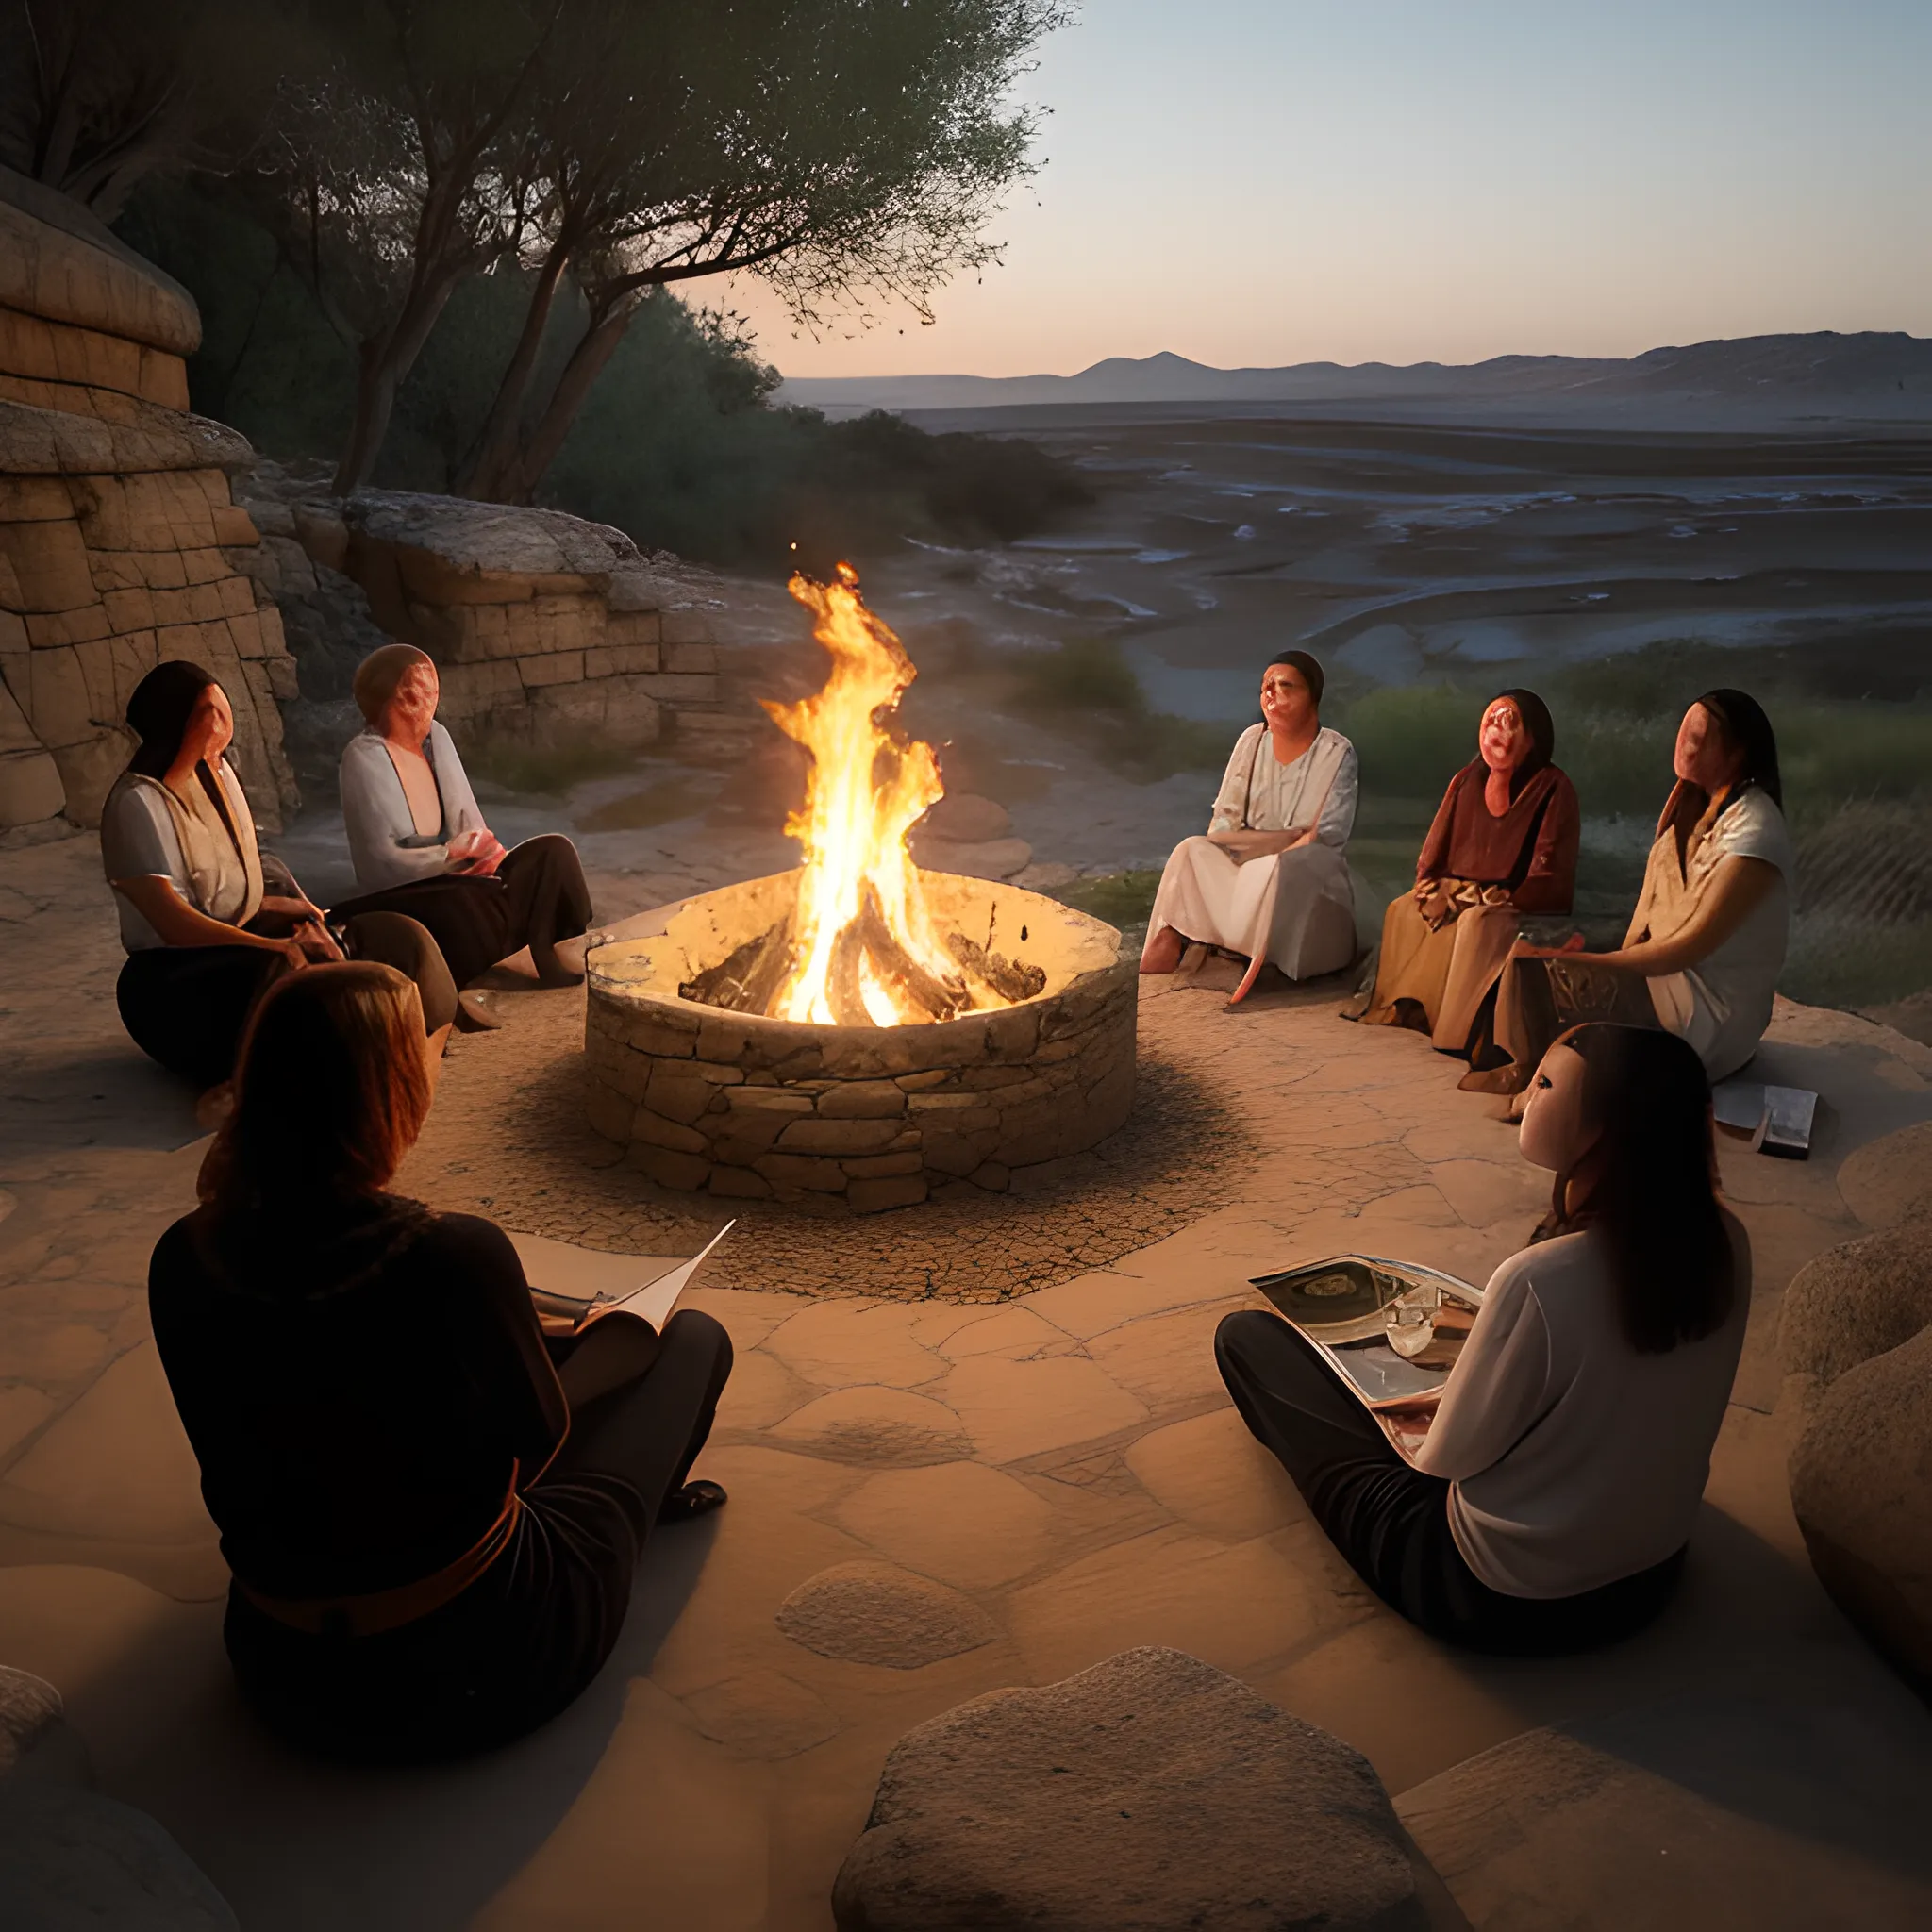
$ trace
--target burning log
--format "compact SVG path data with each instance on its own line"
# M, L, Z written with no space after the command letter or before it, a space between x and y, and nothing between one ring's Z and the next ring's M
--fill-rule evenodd
M764 1015L793 965L790 914L763 933L737 948L724 959L678 987L680 997L739 1012Z
M1043 968L1006 958L1003 955L991 951L962 934L955 933L948 936L947 946L960 964L1011 1004L1035 997L1045 990L1047 976Z
M865 946L858 921L854 920L839 933L832 946L825 977L825 994L835 1024L841 1025L872 1025L877 1024L865 1003L859 974Z
M881 910L875 889L867 882L858 919L854 923L879 981L902 1007L909 1003L922 1010L933 1021L948 1020L966 1008L970 1003L963 979L942 980L921 966L895 939Z

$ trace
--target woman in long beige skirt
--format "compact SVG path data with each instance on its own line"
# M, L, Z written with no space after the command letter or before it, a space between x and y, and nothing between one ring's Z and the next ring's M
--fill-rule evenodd
M1571 779L1553 764L1554 730L1549 711L1536 692L1519 689L1503 691L1486 707L1479 729L1479 755L1452 778L1419 856L1416 886L1387 909L1374 986L1344 1009L1344 1017L1427 1032L1439 1051L1464 1054L1486 1024L1491 998L1524 915L1567 912L1572 905L1580 832L1579 804Z

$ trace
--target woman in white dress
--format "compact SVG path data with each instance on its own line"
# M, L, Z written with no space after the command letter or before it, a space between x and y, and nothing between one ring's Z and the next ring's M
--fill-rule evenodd
M1310 654L1291 649L1277 654L1265 670L1260 697L1263 721L1241 733L1227 765L1208 833L1182 841L1168 859L1156 898L1141 967L1142 974L1172 973L1190 941L1241 954L1250 963L1229 1004L1244 999L1267 962L1293 980L1347 967L1356 953L1355 908L1345 852L1359 792L1357 756L1349 740L1319 724L1324 672Z
M1685 714L1674 751L1676 782L1659 821L1640 898L1621 949L1597 955L1583 950L1580 937L1555 950L1518 942L1498 984L1493 1064L1475 1068L1459 1083L1467 1091L1519 1092L1551 1041L1568 1027L1592 1019L1664 1028L1694 1047L1712 1083L1731 1076L1751 1058L1772 1017L1775 986L1787 954L1795 858L1781 808L1781 785L1774 732L1761 706L1741 691L1723 687L1705 693Z
M558 952L588 930L592 909L577 852L561 834L541 834L507 850L485 823L450 734L435 718L441 684L433 660L413 646L397 643L374 652L357 671L353 691L367 725L345 748L341 762L341 794L352 860L361 894L336 912L395 911L418 920L436 936L458 989L526 946L543 986L572 985L584 977L577 958ZM466 1002L462 1013L469 1024L495 1024Z

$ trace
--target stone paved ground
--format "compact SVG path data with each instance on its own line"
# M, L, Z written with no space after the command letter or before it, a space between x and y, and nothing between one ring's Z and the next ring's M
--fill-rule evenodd
M58 1684L106 1790L155 1814L216 1881L251 1932L635 1926L824 1932L831 1875L861 1824L885 1751L910 1724L990 1687L1054 1679L1128 1645L1161 1641L1193 1652L1363 1749L1397 1795L1536 1724L1600 1719L1691 1692L1857 1714L1921 1744L1927 1721L1814 1585L1789 1509L1782 1467L1790 1426L1772 1342L1777 1298L1792 1271L1824 1247L1894 1218L1927 1181L1924 1123L1932 1119L1932 1050L1847 1016L1783 1008L1762 1058L1769 1075L1824 1094L1821 1144L1804 1165L1725 1150L1724 1174L1758 1256L1752 1325L1681 1597L1652 1632L1594 1659L1505 1663L1450 1655L1380 1609L1329 1551L1284 1478L1241 1430L1215 1380L1208 1338L1259 1268L1346 1249L1402 1254L1479 1279L1518 1243L1544 1198L1491 1103L1461 1094L1419 1038L1338 1024L1330 998L1288 992L1232 1015L1212 993L1151 987L1141 1015L1152 1049L1217 1098L1122 1197L1131 1203L1190 1174L1152 1230L1086 1266L1074 1195L1041 1199L1044 1264L1002 1283L990 1254L965 1293L1051 1280L1001 1304L899 1297L945 1236L938 1220L811 1224L783 1250L758 1230L766 1285L697 1291L736 1338L740 1362L701 1469L731 1487L730 1507L654 1545L618 1655L579 1705L541 1735L487 1762L441 1773L358 1776L299 1762L254 1729L230 1691L218 1639L225 1575L147 1332L142 1282L155 1235L190 1203L200 1149L189 1107L120 1038L110 998L117 958L90 841L0 857L0 1657ZM517 1031L461 1042L412 1184L445 1206L482 1198L514 1228L649 1249L669 1210L613 1190L620 1177L558 1161L549 1183L505 1182L537 1079L540 1042L567 1037L569 998L509 997ZM580 1289L636 1270L530 1239L532 1271ZM932 1657L931 1629L974 1646Z

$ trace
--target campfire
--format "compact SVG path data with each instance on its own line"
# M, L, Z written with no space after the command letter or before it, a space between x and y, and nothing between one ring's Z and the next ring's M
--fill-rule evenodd
M793 703L762 701L768 714L809 757L805 800L784 827L804 848L795 906L784 918L678 989L681 996L695 1002L796 1023L886 1027L937 1023L1028 1000L1044 990L1046 972L995 950L1000 938L990 926L984 941L947 927L906 846L907 834L944 793L934 747L895 728L896 708L917 673L897 637L861 600L856 571L841 562L828 584L795 574L788 589L814 616L814 636L832 658L828 679L816 693Z

